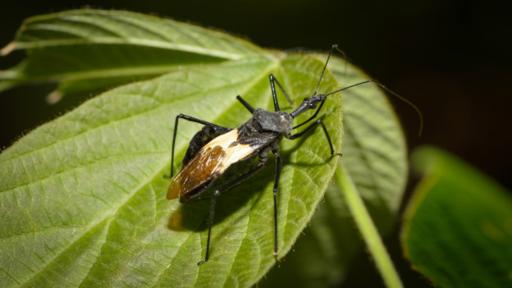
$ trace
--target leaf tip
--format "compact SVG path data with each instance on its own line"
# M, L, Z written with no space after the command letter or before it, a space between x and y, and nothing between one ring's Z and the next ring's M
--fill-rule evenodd
M15 42L10 42L0 50L0 54L1 56L5 56L9 54L14 50L18 47L17 46Z

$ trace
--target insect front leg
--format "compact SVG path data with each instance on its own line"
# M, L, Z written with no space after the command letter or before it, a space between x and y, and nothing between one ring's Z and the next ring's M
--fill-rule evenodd
M306 124L315 118L316 118L324 104L326 100L326 98L324 98L320 103L314 114L306 120L299 124L295 125L292 129L295 129L300 127Z
M227 129L225 128L210 122L191 116L183 114L180 113L180 114L176 116L174 126L173 136L172 143L171 166L170 167L170 177L172 178L174 175L174 163L175 149L175 145L177 134L179 120L182 119L192 122L198 123L203 125L210 126L216 128L223 129Z

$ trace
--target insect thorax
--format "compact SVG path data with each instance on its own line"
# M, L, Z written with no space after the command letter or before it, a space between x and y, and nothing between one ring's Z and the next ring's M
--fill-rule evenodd
M258 125L261 130L260 132L274 132L287 135L291 132L292 126L291 126L293 118L287 113L281 111L273 112L260 109L256 109L253 114L253 119Z

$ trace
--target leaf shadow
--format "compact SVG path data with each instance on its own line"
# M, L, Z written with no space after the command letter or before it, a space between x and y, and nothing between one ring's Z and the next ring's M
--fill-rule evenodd
M222 222L228 217L240 209L247 205L251 206L249 210L261 200L263 193L261 193L274 179L274 172L273 165L266 165L266 167L236 187L221 194L217 199L215 211L215 215L212 227ZM176 231L192 231L197 232L207 230L210 205L211 201L211 191L208 191L206 197L200 200L183 203L169 216L167 228ZM245 218L245 214L240 216Z
M290 165L298 167L316 167L322 165L328 164L331 160L339 155L327 156L324 160L320 161L314 161L310 159L306 160L292 161L290 160L291 154L295 152L303 146L307 138L312 136L312 133L297 139L294 144L292 148L284 150L282 154L284 161L284 165ZM326 139L325 145L328 146L328 143ZM293 141L292 139L287 141Z

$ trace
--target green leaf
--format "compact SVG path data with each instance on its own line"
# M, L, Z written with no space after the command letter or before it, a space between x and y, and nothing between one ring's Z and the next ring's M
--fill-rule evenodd
M510 192L478 171L454 156L434 148L426 147L418 150L412 155L415 168L423 173L424 177L418 186L407 208L401 238L405 255L412 262L413 267L430 279L436 286L447 287L512 287L512 200Z
M206 239L207 200L181 207L177 200L167 201L165 195L170 181L164 178L169 168L173 118L180 112L231 127L237 127L251 116L234 98L238 93L256 107L270 108L272 104L268 82L269 73L275 73L295 100L294 106L311 93L322 70L323 62L309 55L288 55L278 58L254 56L228 62L177 66L161 77L117 88L86 102L75 110L34 130L0 154L0 214L2 218L0 233L0 287L117 287L250 286L257 282L273 265L272 186L274 169L272 165L237 189L220 197L214 229L210 262L198 267L196 263L203 258ZM283 140L282 146L285 164L280 183L279 206L279 244L281 257L285 255L310 219L335 170L336 160L329 160L329 150L321 129L316 129L313 135L298 141ZM324 119L338 152L341 148L341 98L334 97L326 102ZM185 122L180 128L177 144L178 160L182 157L191 137L201 126ZM329 72L323 82L322 91L332 90L338 85ZM180 215L184 217L184 226L180 229L168 224ZM285 109L292 108L280 97Z
M264 51L250 43L226 34L171 20L124 11L115 11L84 9L32 17L25 21L17 34L16 39L2 50L3 55L17 49L27 50L28 58L19 65L7 71L0 72L0 90L27 83L52 82L60 83L59 91L62 95L83 92L93 92L137 80L158 76L172 70L176 65L235 60L250 56L262 55Z
M343 122L344 132L342 161L346 171L363 199L365 204L381 233L385 235L389 233L395 222L407 178L406 147L401 127L384 93L375 84L366 84L348 90L343 93ZM321 202L309 226L281 267L275 267L263 283L270 287L288 284L292 286L313 287L331 286L343 279L355 257L362 252L363 244L361 237L347 208L344 197L336 185L331 184L326 192L325 201ZM353 66L335 57L330 67L338 82L344 86L368 80L368 76Z

